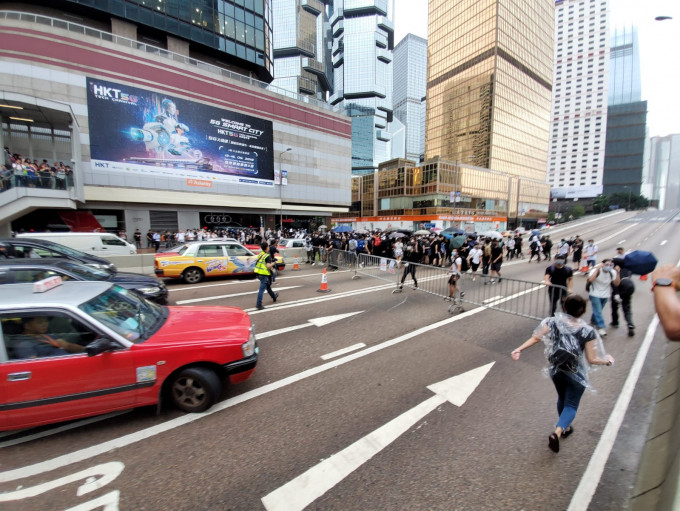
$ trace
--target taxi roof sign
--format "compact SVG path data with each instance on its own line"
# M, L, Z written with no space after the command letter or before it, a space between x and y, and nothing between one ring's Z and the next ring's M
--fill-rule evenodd
M33 293L42 293L61 285L63 281L60 276L53 276L34 283Z

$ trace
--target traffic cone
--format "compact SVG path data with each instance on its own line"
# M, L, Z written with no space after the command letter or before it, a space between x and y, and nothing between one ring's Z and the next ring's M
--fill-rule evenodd
M299 263L298 255L296 254L295 253L294 260L293 271L298 271L300 270Z
M330 292L330 289L328 288L327 279L326 268L323 269L323 270L320 289L317 290L317 292L326 293Z
M648 275L646 274L642 275L640 275L640 280L645 281L649 280L648 279Z

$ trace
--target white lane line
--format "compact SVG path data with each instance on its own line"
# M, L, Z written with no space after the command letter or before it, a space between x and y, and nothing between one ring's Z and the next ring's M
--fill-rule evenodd
M668 240L665 240L661 241L660 245L662 246L666 244Z
M628 240L624 239L618 242L619 245L622 245Z
M188 414L130 434L41 462L15 469L0 472L0 483L8 482L33 476L92 458L115 449L119 449L140 441L197 421L219 412L332 369L411 339L417 338L430 331L467 318L487 310L485 307L480 307L420 328L366 349L303 371L218 403L205 412L198 414ZM496 305L543 288L541 285L507 297L494 303Z
M614 407L586 469L573 496L567 511L581 511L587 509L600 482L605 467L628 409L643 366L660 321L656 313L647 329L645 337L640 347ZM675 265L680 267L680 261Z
M322 360L328 360L363 348L367 346L363 343L359 343L354 345L320 356Z
M228 282L224 282L191 286L187 286L181 285L167 288L169 292L194 290L215 287L229 286L252 282L258 283L258 279L254 278L248 279L228 280ZM321 272L317 273L308 273L296 275L277 276L277 281L287 279L293 279L319 276ZM354 270L339 270L334 273L337 274L352 271Z
M218 295L191 299L181 300L176 301L176 305L181 305L215 300L250 295L256 295L259 291L249 291L245 292L237 293L225 295ZM286 287L281 287L275 289L280 291L297 288L303 286L290 286Z
M309 319L306 323L283 328L281 329L256 334L256 339L258 340L287 333L293 331L312 326L321 327L363 312L365 311L357 311L353 312L324 317Z
M7 447L42 438L50 436L83 426L109 419L117 416L131 412L133 410L123 410L78 421L62 426L37 433L6 441L0 443L0 448ZM18 432L12 432L15 434Z
M498 295L487 299L482 301L482 303L487 304L492 302L503 297L502 295Z

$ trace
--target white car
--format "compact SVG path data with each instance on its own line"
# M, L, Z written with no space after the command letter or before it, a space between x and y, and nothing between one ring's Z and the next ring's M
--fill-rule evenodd
M306 245L305 239L299 238L293 239L280 239L277 245L277 249L294 248L299 248L304 249Z

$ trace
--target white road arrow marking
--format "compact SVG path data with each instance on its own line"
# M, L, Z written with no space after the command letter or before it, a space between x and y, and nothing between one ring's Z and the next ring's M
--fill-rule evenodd
M662 246L666 244L667 242L667 240L663 240L660 244Z
M192 299L182 300L176 302L177 305L181 305L185 304L201 302L206 301L210 301L227 298L250 295L256 295L259 291L249 291L247 292L237 293L225 295L212 296ZM274 290L275 292L284 290L293 289L302 286L289 286L287 287L281 287Z
M263 505L269 511L300 511L325 493L407 431L425 416L447 401L457 406L461 406L478 386L494 364L494 362L427 387L436 394L356 442L345 449L331 456L283 486L262 498Z
M309 319L306 323L263 333L256 334L256 339L258 340L269 337L286 333L292 331L313 326L321 327L329 324L352 316L364 312L362 311L357 311L348 313L324 317Z

